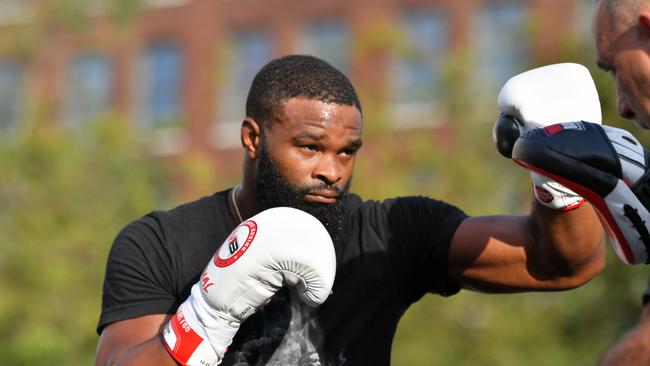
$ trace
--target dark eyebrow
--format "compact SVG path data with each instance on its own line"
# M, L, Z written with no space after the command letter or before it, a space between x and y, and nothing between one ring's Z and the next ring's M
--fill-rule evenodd
M296 141L300 139L309 139L313 140L318 141L322 140L325 136L321 134L316 134L311 132L305 131L293 137L292 140Z
M355 139L357 140L353 140L348 143L348 148L358 149L362 146L363 142L361 139Z

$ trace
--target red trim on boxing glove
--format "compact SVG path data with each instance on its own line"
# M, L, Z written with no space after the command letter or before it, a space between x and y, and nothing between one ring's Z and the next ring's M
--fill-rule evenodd
M560 210L564 211L568 211L579 208L580 207L587 201L584 198L580 200L580 201L573 205L565 207ZM571 188L570 186L569 188Z
M166 349L175 360L182 365L186 365L192 355L204 340L201 336L194 331L186 320L181 307L170 321L168 330L174 333L176 341L172 349L167 341L163 341Z

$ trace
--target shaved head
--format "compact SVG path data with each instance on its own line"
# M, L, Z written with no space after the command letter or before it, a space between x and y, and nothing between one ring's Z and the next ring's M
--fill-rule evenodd
M617 21L617 26L628 26L634 24L639 13L644 8L650 7L650 0L596 0L602 15L610 22L610 25Z
M650 0L598 0L595 27L595 43L597 64L603 70L611 73L616 83L618 99L617 104L619 115L624 118L634 120L639 127L650 129L650 81Z

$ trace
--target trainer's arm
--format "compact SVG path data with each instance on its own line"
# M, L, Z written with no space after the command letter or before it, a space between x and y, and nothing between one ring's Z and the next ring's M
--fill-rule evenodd
M564 211L548 208L534 201L531 216L494 216L467 218L459 227L453 237L449 254L449 272L451 277L465 288L488 292L513 292L533 290L558 290L574 288L587 282L604 269L604 234L596 213L588 203L574 210Z
M161 330L172 315L157 314L139 317L110 324L104 328L101 334L97 350L95 364L96 366L113 365L166 365L173 366L178 365L167 351L161 339Z
M645 306L642 312L640 320L636 327L629 332L616 344L609 349L601 361L600 366L629 365L650 365L650 303Z

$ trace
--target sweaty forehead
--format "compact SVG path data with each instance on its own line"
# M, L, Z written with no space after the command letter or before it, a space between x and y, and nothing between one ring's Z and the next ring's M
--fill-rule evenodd
M292 130L309 128L322 129L342 128L346 130L357 131L360 135L362 126L362 119L361 114L355 106L333 103L328 103L317 100L301 98L292 98L283 103L282 107L278 112L274 124L282 125L284 129Z

